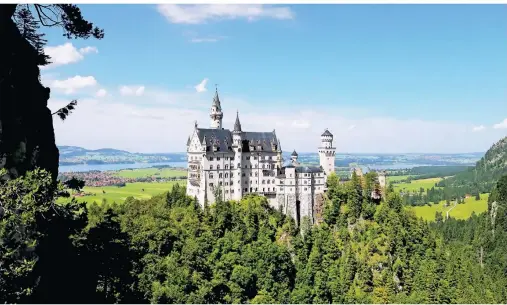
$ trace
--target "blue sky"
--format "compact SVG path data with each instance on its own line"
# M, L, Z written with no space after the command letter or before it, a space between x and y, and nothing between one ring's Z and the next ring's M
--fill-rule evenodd
M225 128L231 127L235 114L239 109L242 125L250 130L270 131L276 128L284 150L315 151L324 128L330 128L335 135L335 144L340 152L461 152L484 151L507 132L507 6L480 5L230 5L179 6L181 5L81 5L83 16L105 29L104 40L66 40L59 30L48 31L48 51L56 64L43 70L43 81L53 89L50 107L57 108L73 97L80 100L77 110L66 122L55 122L58 144L83 146L89 148L109 147L145 152L184 151L186 140L196 119L203 128L209 126L208 110L216 82L222 99Z

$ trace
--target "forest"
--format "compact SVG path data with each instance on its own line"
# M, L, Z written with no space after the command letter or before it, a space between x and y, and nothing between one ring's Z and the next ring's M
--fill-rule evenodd
M263 197L251 195L239 201L219 201L202 209L196 200L185 195L185 189L175 186L171 192L145 200L129 199L119 206L105 202L87 207L70 198L66 204L53 204L57 196L65 195L62 184L54 187L49 174L41 170L34 170L22 177L4 182L0 188L2 204L0 230L0 271L0 301L11 303L254 303L503 303L507 301L507 256L507 175L501 178L491 196L488 212L463 221L437 219L435 223L428 223L416 218L412 212L404 207L398 194L389 188L385 200L377 201L368 196L376 187L374 179L362 181L355 175L343 185L334 174L328 178L328 199L319 225L313 226L306 219L298 229L292 219L271 208Z

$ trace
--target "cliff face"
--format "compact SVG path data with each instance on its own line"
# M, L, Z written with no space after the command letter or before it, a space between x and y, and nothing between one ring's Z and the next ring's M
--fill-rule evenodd
M39 78L40 72L37 62L37 51L21 35L11 17L14 12L15 5L0 5L0 168L8 169L8 175L1 179L8 179L22 175L27 171L39 167L48 171L52 174L54 181L57 177L59 154L55 141L52 116L47 104L50 94L50 90L42 85Z

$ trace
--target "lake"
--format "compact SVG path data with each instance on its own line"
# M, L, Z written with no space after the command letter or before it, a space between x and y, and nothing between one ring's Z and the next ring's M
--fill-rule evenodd
M76 172L99 171L113 171L127 169L147 168L151 167L162 166L167 166L183 168L187 168L187 162L178 161L180 162L171 162L149 163L142 163L120 164L96 164L92 165L84 164L59 166L59 172ZM365 169L368 167L373 170L395 169L407 169L419 166L432 166L430 165L417 164L407 163L395 163L391 164L378 164L380 165L372 164L360 165L361 168Z
M99 171L116 171L118 170L129 169L146 168L160 166L167 166L183 168L187 168L187 162L162 162L158 163L142 163L120 164L93 164L91 165L87 164L69 165L59 166L59 172L76 172Z

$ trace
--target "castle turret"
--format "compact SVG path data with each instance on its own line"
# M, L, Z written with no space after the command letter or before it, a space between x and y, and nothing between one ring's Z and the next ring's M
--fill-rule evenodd
M241 124L239 118L239 113L237 112L236 118L233 131L232 130L233 143L232 147L235 153L236 158L233 162L233 166L235 166L235 177L237 177L238 184L234 184L238 187L234 193L233 199L238 200L242 199L243 189L243 180L242 173L243 159L242 155L243 143Z
M221 107L220 99L219 98L217 88L213 100L210 114L211 122L211 128L216 129L222 129L222 123L223 115Z
M321 144L318 150L320 160L320 164L323 169L325 174L328 175L332 172L334 172L335 156L336 149L333 145L333 135L327 128L321 136Z
M295 165L299 162L297 162L298 156L297 151L296 153L295 149L291 155L291 160L293 165Z

